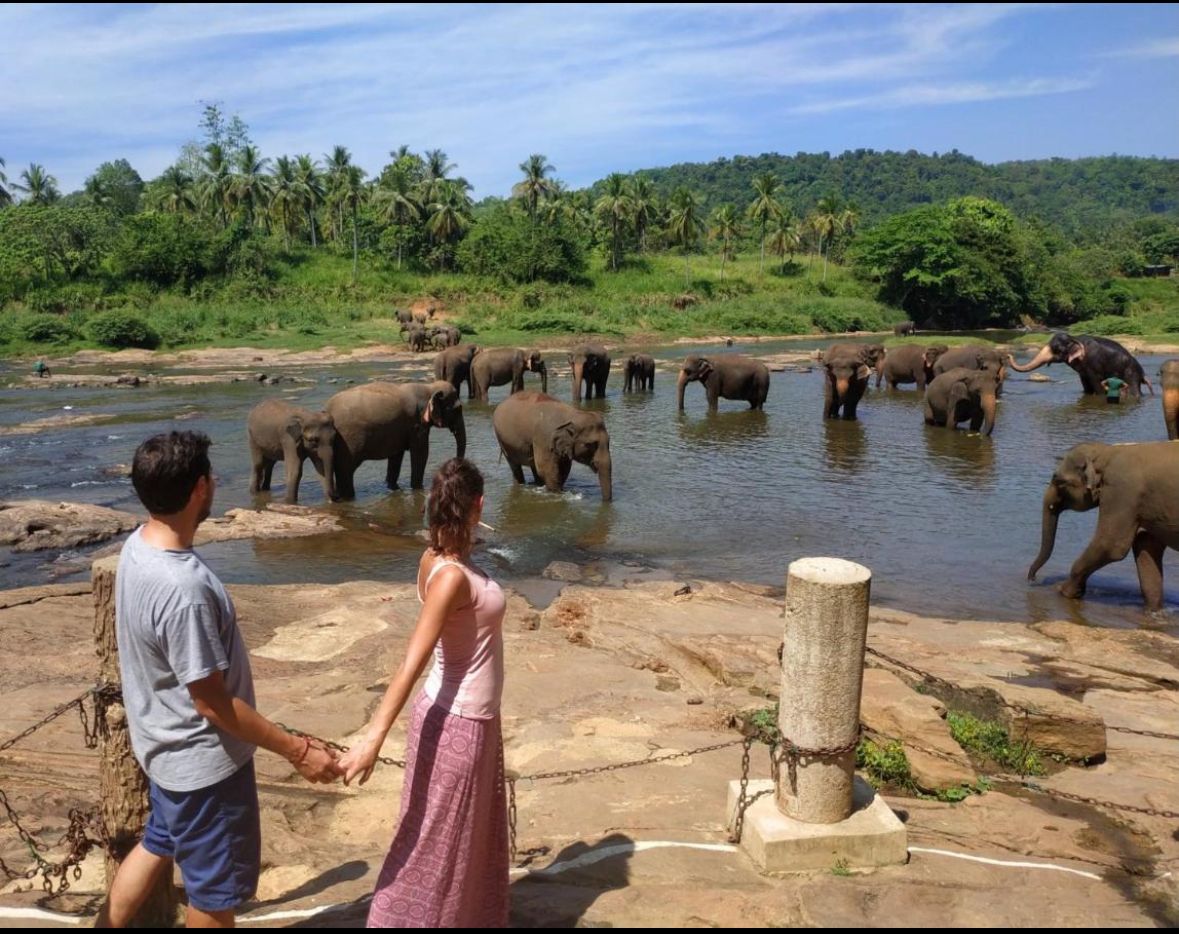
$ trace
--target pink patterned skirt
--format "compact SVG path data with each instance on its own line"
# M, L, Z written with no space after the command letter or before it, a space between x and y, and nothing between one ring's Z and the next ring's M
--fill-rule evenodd
M508 835L500 717L478 721L449 714L421 692L415 701L407 739L407 763L397 831L378 878L367 921L367 927L507 927L508 917Z

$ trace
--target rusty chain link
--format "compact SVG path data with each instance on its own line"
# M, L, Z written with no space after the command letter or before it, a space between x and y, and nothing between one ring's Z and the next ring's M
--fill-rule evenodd
M279 722L275 722L277 726L292 735L308 739L315 743L321 744L323 748L345 753L349 751L350 747L330 741ZM405 762L388 756L378 756L376 760L383 764L395 766L399 768L405 768Z
M1022 787L1032 791L1052 797L1115 810L1168 819L1179 819L1179 812L1168 810L1124 804L1082 795L1046 788L1033 782L1021 780L1018 784Z

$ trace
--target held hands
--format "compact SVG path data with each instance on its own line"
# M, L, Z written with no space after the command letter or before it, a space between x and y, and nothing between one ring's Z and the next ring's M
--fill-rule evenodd
M360 775L359 785L365 784L370 777L378 757L381 744L379 740L367 736L341 757L337 764L344 778L345 785L349 785L352 779Z
M290 760L300 774L309 782L329 784L341 776L343 772L334 753L317 743L312 742L309 738L305 738L305 744L300 754Z

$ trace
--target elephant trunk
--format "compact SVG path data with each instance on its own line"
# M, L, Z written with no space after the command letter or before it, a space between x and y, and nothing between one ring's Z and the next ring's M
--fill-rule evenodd
M1034 371L1042 366L1050 364L1056 360L1051 347L1046 344L1033 359L1028 364L1022 365L1015 362L1014 357L1009 356L1010 365L1015 371L1023 373Z
M466 437L465 422L461 406L455 409L448 426L454 436L456 443L456 457L461 458L465 458L466 444Z
M836 399L839 403L843 403L848 398L850 383L849 378L837 378L835 382L835 391Z
M1050 484L1043 498L1042 525L1042 538L1040 551L1030 567L1027 576L1029 581L1034 581L1039 570L1051 556L1054 546L1059 516L1062 506L1055 485Z
M576 403L581 401L582 384L584 372L584 362L574 362L573 367L573 399Z
M334 464L334 454L332 445L327 445L320 448L317 466L321 475L321 481L326 499L333 502L338 501L339 497L336 490Z
M681 370L677 382L677 405L679 411L683 411L684 407L685 387L689 381L689 377L687 371Z
M598 454L595 458L594 468L598 476L603 502L610 502L612 498L612 461L608 450Z
M540 373L541 381L541 389L542 393L547 394L547 368L546 363L542 362L537 365L536 372Z
M995 421L997 406L997 399L995 395L989 393L982 396L979 403L983 413L983 419L982 434L989 436L993 432Z

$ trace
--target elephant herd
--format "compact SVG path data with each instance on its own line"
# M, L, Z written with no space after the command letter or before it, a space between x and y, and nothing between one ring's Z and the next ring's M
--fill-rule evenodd
M247 425L252 464L251 493L269 490L274 464L284 461L287 502L296 502L304 459L310 459L321 477L327 499L354 499L354 473L365 460L386 460L386 486L396 490L405 453L410 453L410 487L423 486L431 428L445 428L454 435L457 456L465 456L466 434L460 390L465 382L468 398L487 403L489 387L511 384L510 395L494 408L491 428L516 483L525 483L524 468L550 492L563 489L574 462L586 465L597 475L603 502L613 499L610 436L601 413L579 407L583 392L587 399L604 397L612 359L604 346L586 342L569 351L572 405L548 396L548 371L540 352L510 348L482 349L469 345L447 346L436 355L433 382L372 382L335 393L318 413L278 400L265 400L250 413ZM1008 368L1025 373L1061 361L1078 371L1085 393L1099 392L1103 379L1119 376L1132 396L1140 396L1143 385L1155 391L1137 360L1121 345L1107 339L1057 333L1026 366L986 346L902 345L886 351L880 344L835 343L820 356L824 373L824 417L854 419L873 370L877 387L915 384L924 394L925 422L950 428L967 421L972 429L990 436ZM1060 588L1065 596L1082 596L1089 575L1133 550L1145 604L1152 610L1163 606L1162 557L1165 548L1179 549L1179 443L1152 442L1137 444L1080 443L1062 458L1044 494L1041 548L1027 575L1031 581L1052 553L1060 512L1100 509L1096 533ZM752 409L763 409L771 380L765 364L738 353L687 356L677 378L677 408L683 412L687 383L701 382L712 413L721 398L748 402ZM1179 360L1171 360L1161 370L1162 401L1169 440L1179 440ZM624 392L654 390L655 360L646 354L633 354L624 361ZM538 374L542 391L524 391L524 374Z

